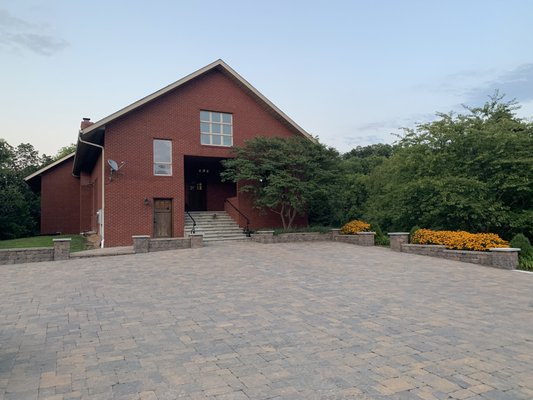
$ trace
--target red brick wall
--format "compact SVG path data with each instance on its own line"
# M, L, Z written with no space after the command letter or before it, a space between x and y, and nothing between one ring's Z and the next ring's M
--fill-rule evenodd
M73 157L43 173L41 180L41 234L57 233L76 234L80 233L80 184L79 179L72 176Z
M235 196L236 192L235 184L229 183L213 182L207 181L207 211L220 211L224 210L224 200L230 197Z
M238 206L239 210L249 218L250 222L250 229L255 230L260 229L279 228L283 227L280 215L268 210L260 211L253 207L253 203L250 194L246 193L239 193L239 202ZM304 227L308 225L307 216L296 216L293 222L293 227ZM239 220L240 226L244 227L246 222L242 217Z
M183 236L185 187L184 182L184 155L214 157L227 157L231 155L230 148L200 145L199 113L201 109L233 113L233 127L234 145L243 146L245 141L256 136L274 136L289 137L296 134L275 118L233 81L218 71L213 70L119 119L106 126L105 147L105 158L125 163L118 174L114 174L112 182L107 179L105 188L106 196L105 247L132 244L131 236L139 234L153 235L153 198L173 198L173 236ZM171 177L153 176L153 139L172 139L173 173ZM279 218L264 215L259 221L266 226L277 226ZM106 163L105 175L109 178L110 170ZM256 214L249 203L247 211ZM144 198L149 199L150 205L144 204ZM219 208L218 203L208 206ZM239 203L244 206L245 200Z

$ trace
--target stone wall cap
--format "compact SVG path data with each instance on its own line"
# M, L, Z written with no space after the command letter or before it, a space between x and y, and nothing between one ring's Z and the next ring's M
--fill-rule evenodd
M518 252L522 250L519 248L490 248L489 251L494 252Z
M203 238L204 234L202 233L194 233L187 235L190 237L198 237L202 236Z
M133 235L132 237L133 239L140 238L144 238L142 239L149 238L151 237L148 235Z
M374 235L377 233L375 232L357 232L356 235Z
M468 250L460 249L462 250L456 249L445 249L444 251L445 253L456 254L467 254L479 256L483 257L489 255L489 253L485 251L475 250Z
M411 233L407 232L389 232L388 234L389 236L402 235L408 235Z
M57 238L52 240L54 241L52 242L65 242L73 240L70 238Z
M260 230L256 231L256 234L268 234L272 233L273 235L274 231L275 230Z
M38 251L54 251L53 247L32 247L28 248L14 248L0 249L0 253L19 252Z

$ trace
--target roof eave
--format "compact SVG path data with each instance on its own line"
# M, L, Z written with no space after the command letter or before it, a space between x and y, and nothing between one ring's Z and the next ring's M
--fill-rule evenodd
M40 169L26 177L23 180L27 182L40 175L50 169L72 157L77 153L74 152L67 155Z
M93 166L97 159L100 151L97 147L89 145L83 142L89 142L98 145L103 145L103 140L105 133L105 126L100 126L98 130L93 130L84 134L82 130L80 130L78 138L77 147L73 164L72 174L78 178L83 170L91 169L86 166Z

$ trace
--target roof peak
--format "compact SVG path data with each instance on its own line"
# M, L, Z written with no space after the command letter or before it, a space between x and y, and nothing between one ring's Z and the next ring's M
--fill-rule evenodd
M230 75L239 82L259 99L297 131L305 137L314 141L315 139L278 108L226 63L223 59L219 58L211 63L174 82L143 98L96 122L80 130L82 136L103 127L108 123L142 106L196 78L218 67L222 67Z

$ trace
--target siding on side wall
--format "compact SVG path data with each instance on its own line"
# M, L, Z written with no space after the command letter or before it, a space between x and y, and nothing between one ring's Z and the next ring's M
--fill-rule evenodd
M41 177L41 234L61 233L70 234L76 234L80 233L80 180L72 176L73 157L43 173Z
M231 157L231 148L200 145L200 127L199 116L200 110L220 111L233 114L233 129L234 145L243 146L245 141L257 136L291 137L298 134L276 118L232 80L217 70L213 70L165 95L106 125L105 148L105 157L125 164L118 173L114 174L112 181L106 180L105 247L131 245L131 235L153 235L153 198L173 198L173 235L177 237L183 236L185 188L184 177L184 156L189 155L211 157ZM152 172L153 157L152 152L153 139L172 139L172 164L173 173L171 177L154 176ZM257 225L268 226L280 226L278 214L270 213L257 218ZM243 198L239 205L253 215L257 214L248 198ZM109 167L106 162L105 176L110 177ZM209 207L219 208L218 201ZM146 197L149 201L148 206L143 202Z

